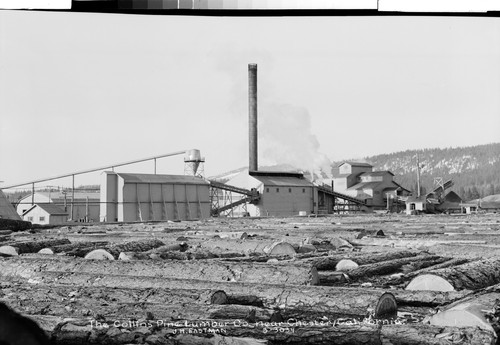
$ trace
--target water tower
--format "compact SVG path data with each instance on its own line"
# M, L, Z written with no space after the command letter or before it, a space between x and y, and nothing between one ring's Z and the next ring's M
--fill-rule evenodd
M204 165L205 159L201 155L200 150L196 149L186 151L184 159L185 164L184 169L184 174L193 176L204 177Z

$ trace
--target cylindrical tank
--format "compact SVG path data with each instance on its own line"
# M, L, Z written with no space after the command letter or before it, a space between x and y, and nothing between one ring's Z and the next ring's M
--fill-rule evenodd
M185 152L185 161L202 161L200 150L196 149L192 149Z

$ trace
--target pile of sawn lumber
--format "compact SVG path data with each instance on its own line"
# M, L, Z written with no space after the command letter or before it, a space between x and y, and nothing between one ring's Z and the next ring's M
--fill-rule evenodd
M445 258L418 251L361 252L332 250L313 250L327 247L325 243L310 241L309 250L296 254L297 246L283 242L268 241L256 244L250 239L242 241L240 236L218 236L233 250L229 251L204 245L202 241L194 245L185 240L168 242L155 239L139 240L121 243L72 241L62 238L27 241L6 241L0 249L1 301L20 313L35 320L49 336L53 344L412 344L494 344L497 340L500 292L499 260L470 261Z

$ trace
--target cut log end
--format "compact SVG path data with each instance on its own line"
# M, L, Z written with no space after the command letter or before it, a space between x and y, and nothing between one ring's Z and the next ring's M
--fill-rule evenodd
M39 251L38 252L39 254L43 254L52 255L54 254L53 250L49 248L44 248Z
M406 290L415 290L436 291L440 291L444 292L449 291L456 291L452 284L445 279L436 275L432 274L422 274L412 279L408 285L407 284Z
M396 300L395 296L391 293L385 292L380 298L375 309L374 316L377 318L393 318L397 316L397 309L398 309Z
M292 256L296 255L296 251L292 245L286 242L275 242L269 246L263 249L263 250L267 255L272 256L281 256L288 255Z
M11 246L7 245L5 246L1 246L0 249L0 254L4 254L10 256L17 256L18 254L18 253L17 249Z
M463 303L457 305L450 309L438 313L429 318L429 322L431 325L442 326L465 327L477 327L494 333L495 331L491 324L486 318L482 310L484 306L472 303Z
M351 260L347 259L341 259L337 264L335 268L336 271L346 271L357 268L360 266L355 262Z
M99 260L115 260L113 256L110 253L103 249L97 249L95 250L94 250L85 255L84 259Z
M228 304L229 298L227 294L224 291L220 290L213 293L210 299L210 303L212 304L216 304L220 305L224 304Z

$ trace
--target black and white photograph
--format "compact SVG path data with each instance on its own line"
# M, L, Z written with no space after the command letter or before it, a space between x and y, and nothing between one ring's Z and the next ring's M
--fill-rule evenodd
M80 345L84 344L205 345L353 344L494 345L500 341L500 6L486 1L453 1L333 0L0 0L0 345Z

